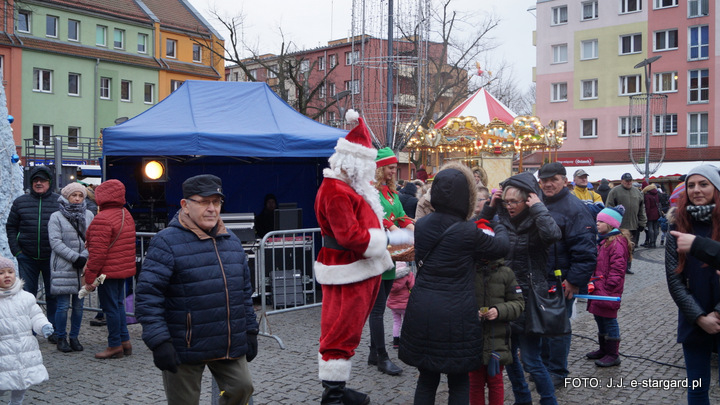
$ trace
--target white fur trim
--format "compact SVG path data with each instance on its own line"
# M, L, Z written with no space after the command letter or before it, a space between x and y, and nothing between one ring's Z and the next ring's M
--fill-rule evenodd
M359 114L356 110L352 109L350 109L346 112L345 119L348 124L357 124L359 121Z
M364 257L377 257L382 255L383 251L387 251L387 237L385 233L382 229L376 228L371 228L368 230L370 234L370 240L366 250L363 254Z
M315 277L318 283L328 285L340 285L349 284L365 280L381 274L385 271L393 267L393 262L387 249L382 256L360 260L352 263L341 265L326 265L316 261L314 267Z
M352 361L348 359L332 359L325 362L322 358L322 354L318 352L319 376L320 380L327 381L340 381L347 382L350 377L352 365Z
M339 138L336 145L335 149L336 153L345 153L353 155L358 157L372 160L373 162L377 156L377 150L373 148L369 148L354 142L347 141L345 138Z

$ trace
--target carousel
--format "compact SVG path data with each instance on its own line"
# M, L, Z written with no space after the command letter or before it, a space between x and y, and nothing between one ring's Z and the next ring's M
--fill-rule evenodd
M406 148L423 162L428 162L431 167L439 167L446 160L462 160L470 166L479 166L484 168L490 177L490 184L494 184L512 175L512 163L517 160L519 172L523 171L523 157L527 154L539 151L549 156L543 156L543 160L554 161L557 157L557 152L562 145L565 133L563 121L550 121L545 127L536 116L517 116L510 110L486 91L481 89L437 123L431 122L431 128L418 127L414 134L409 138Z

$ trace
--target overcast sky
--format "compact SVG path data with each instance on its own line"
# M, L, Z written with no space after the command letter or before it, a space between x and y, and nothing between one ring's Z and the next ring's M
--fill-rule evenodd
M325 45L329 40L342 38L351 35L352 0L313 0L309 1L287 0L266 0L252 1L230 0L188 0L216 29L228 41L229 35L211 14L210 10L217 10L219 15L227 18L243 14L246 22L243 34L251 43L258 43L258 50L263 53L279 53L279 26L287 39L292 40L300 50ZM492 58L507 61L512 67L514 76L523 89L532 83L532 68L535 64L535 48L532 44L532 33L536 24L534 13L526 10L535 5L535 0L453 0L451 4L458 11L478 13L493 13L501 19L499 27L494 30L492 35L499 46L492 54ZM387 7L387 1L375 0L367 0L377 2ZM395 0L395 4L407 3L411 0Z

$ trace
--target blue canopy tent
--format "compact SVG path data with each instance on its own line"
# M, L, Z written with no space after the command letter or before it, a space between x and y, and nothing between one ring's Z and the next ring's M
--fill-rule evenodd
M181 184L185 179L194 175L208 173L218 175L223 181L227 212L260 212L265 193L274 193L280 202L296 202L303 211L303 225L308 228L316 225L313 208L314 198L322 178L322 169L327 166L327 159L333 152L338 138L344 136L347 132L318 123L298 113L275 94L265 83L186 81L183 85L161 102L139 115L123 123L103 130L103 159L105 178L119 179L126 185L128 202L139 217L148 216L156 223L170 218L178 208L182 197ZM145 182L141 167L146 158L162 158L167 161L167 182ZM155 226L144 227L139 220L139 230L154 230Z

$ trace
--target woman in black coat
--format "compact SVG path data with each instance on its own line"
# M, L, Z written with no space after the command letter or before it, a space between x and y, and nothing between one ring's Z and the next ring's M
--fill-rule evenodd
M469 387L468 372L480 368L482 364L482 335L474 289L475 261L482 258L491 260L506 256L509 246L506 231L502 226L496 226L494 237L477 228L475 223L467 221L472 214L476 203L477 188L471 170L459 163L450 163L442 168L435 177L431 198L435 211L419 220L415 229L416 260L419 267L415 286L411 292L401 333L399 358L407 364L418 368L420 372L415 393L414 404L434 404L441 373L448 374L449 395L448 404L467 404L469 400Z

